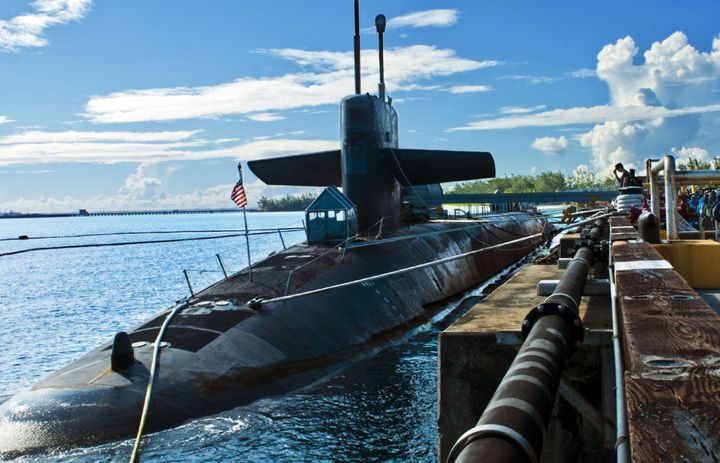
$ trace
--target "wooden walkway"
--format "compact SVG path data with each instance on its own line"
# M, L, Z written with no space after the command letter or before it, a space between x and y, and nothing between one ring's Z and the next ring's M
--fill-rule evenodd
M631 460L635 462L676 461L720 462L720 317L649 244L634 241L636 235L625 218L612 218L612 254L621 322L630 451Z

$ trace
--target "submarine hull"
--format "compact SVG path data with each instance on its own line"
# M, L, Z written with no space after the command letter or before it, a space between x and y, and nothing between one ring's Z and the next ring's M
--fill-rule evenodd
M252 309L246 303L257 295L265 299L312 290L429 262L542 232L546 222L540 217L523 213L491 216L479 221L436 221L393 231L386 239L341 248L336 245L296 245L252 265L252 282L247 268L199 292L171 322L166 335L146 429L150 432L175 426L188 419L209 415L265 396L285 393L326 375L343 362L379 346L418 323L427 320L442 301L480 283L530 252L542 241L540 237L467 257L393 276L284 301L269 302ZM31 390L17 395L0 406L0 455L6 456L131 436L136 432L150 365L152 345L169 309L128 333L135 347L135 361L123 371L110 370L110 344L105 344L36 384Z

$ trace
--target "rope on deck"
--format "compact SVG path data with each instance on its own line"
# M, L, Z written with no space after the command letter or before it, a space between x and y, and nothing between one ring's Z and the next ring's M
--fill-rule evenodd
M182 300L173 308L164 321L159 331L156 339L154 345L151 365L146 392L137 435L135 441L129 463L136 463L138 460L141 442L148 413L154 384L157 371L159 367L159 357L161 349L161 345L165 332L174 316L189 305L189 299Z
M250 302L254 305L260 305L268 303L282 302L345 287L381 279L406 273L412 271L461 259L477 254L511 245L544 236L542 232L532 235L479 249L432 261L376 275L316 289L298 293L264 300L260 299L255 299Z

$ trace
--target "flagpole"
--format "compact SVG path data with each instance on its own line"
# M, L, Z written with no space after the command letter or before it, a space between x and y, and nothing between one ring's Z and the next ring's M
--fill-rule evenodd
M244 206L242 209L243 213L245 229L246 248L247 252L248 268L249 278L252 282L251 258L249 241L248 228L246 212L246 208Z
M246 211L247 201L247 196L244 190L243 184L242 163L239 161L237 166L239 179L232 191L231 198L238 206L242 208L245 228L246 249L247 253L249 279L252 283L251 255L250 251L249 234Z

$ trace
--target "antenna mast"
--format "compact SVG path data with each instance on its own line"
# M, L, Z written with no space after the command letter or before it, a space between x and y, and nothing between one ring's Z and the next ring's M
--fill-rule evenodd
M360 46L359 23L359 1L355 0L354 5L354 18L355 24L354 47L354 62L355 84L355 94L361 94L360 67Z
M385 93L384 70L383 41L383 34L385 30L386 24L386 19L384 15L380 14L376 16L375 21L376 29L378 33L379 37L379 74L378 95L381 101L385 102Z

